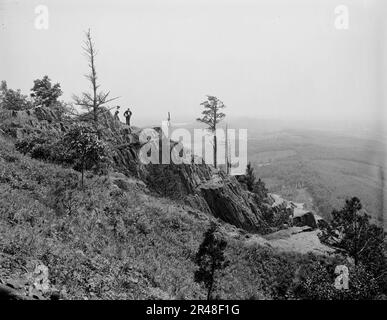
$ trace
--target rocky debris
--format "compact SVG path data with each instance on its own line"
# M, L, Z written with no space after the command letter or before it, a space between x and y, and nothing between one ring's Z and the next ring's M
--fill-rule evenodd
M269 193L268 196L268 197L270 200L271 205L274 209L276 207L283 206L286 208L292 208L292 206L290 202L284 199L280 196L276 194Z
M281 196L274 194L270 194L269 197L273 200L272 208L278 208L283 207L288 209L292 211L291 217L291 221L292 225L298 227L302 227L306 226L312 229L323 228L327 226L328 224L322 217L307 209L303 203L297 203L283 199Z

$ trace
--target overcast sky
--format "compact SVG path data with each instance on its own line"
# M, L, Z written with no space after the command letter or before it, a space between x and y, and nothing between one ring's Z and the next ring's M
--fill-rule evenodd
M255 0L82 0L51 0L29 1L0 0L0 79L7 80L9 87L20 88L27 94L32 85L33 80L47 74L52 80L61 84L65 100L70 100L72 95L88 89L88 83L83 76L87 71L87 63L81 49L85 31L90 27L98 49L97 68L102 89L110 90L112 95L121 97L115 104L132 107L134 119L165 119L169 110L175 120L195 119L200 113L199 105L206 94L217 95L227 106L227 114L231 116L274 117L301 119L346 119L379 122L383 119L386 64L386 34L382 18L385 18L385 0L334 1L330 0ZM49 30L38 30L34 27L35 7L39 4L47 5L49 12ZM343 3L349 9L349 29L340 31L335 28L335 8Z

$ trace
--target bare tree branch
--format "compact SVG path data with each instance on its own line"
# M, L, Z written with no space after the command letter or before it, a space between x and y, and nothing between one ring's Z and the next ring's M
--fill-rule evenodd
M97 132L98 130L98 116L101 110L99 109L106 104L119 98L117 97L109 99L108 98L110 91L106 93L98 92L100 86L97 81L98 79L96 68L95 59L97 54L97 50L95 48L95 44L92 38L90 28L85 34L86 38L82 47L84 53L88 60L88 65L90 69L90 73L84 76L91 83L92 93L87 93L83 92L80 97L75 95L73 97L75 104L84 108L89 112L93 112L93 121Z

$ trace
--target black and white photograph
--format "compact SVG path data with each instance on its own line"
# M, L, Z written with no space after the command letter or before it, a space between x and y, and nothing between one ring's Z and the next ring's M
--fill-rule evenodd
M25 301L96 300L142 301L142 316L175 318L211 316L237 316L243 313L243 300L259 309L260 300L294 301L387 300L387 129L387 2L383 0L0 0L0 301L1 306L11 300Z

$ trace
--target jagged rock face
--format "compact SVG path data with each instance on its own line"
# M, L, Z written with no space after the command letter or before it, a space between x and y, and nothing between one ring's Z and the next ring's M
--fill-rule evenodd
M256 202L254 200L239 184L234 178L228 178L216 183L209 182L199 187L202 194L214 216L218 217L227 222L251 232L256 232L263 231L267 227L265 222L261 219L261 213Z
M116 127L117 123L112 120L109 112L105 118L103 118L104 126L109 128L110 135L116 146L113 157L116 169L126 174L134 175L146 182L149 187L165 196L182 201L194 208L210 214L224 221L251 232L261 232L268 228L262 217L257 199L250 193L244 190L237 180L205 164L153 164L143 165L138 158L138 153L141 146L139 137L141 130L137 128L132 128L131 132L125 131L125 126L121 125Z
M67 126L61 119L60 114L49 108L40 107L36 107L28 110L1 110L1 129L8 135L14 138L20 139L33 133L41 133L49 130L52 132L56 131L57 133L66 132Z
M224 221L251 232L262 232L267 226L261 217L261 213L259 209L259 205L253 195L244 190L235 178L226 175L206 165L200 165L196 164L188 165L151 165L147 166L148 174L147 182L150 187L169 197L180 199L191 206L200 210L211 214Z

